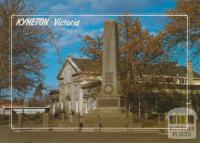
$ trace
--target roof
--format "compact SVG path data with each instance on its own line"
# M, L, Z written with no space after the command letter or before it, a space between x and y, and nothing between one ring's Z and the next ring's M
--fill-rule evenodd
M70 57L66 58L66 59L64 63L61 68L61 69L58 74L57 77L58 80L60 76L64 69L67 64L67 63L71 64L71 65L78 73L78 67L75 67L72 62L71 59L71 57Z
M91 72L95 73L100 74L101 65L100 62L96 61L98 60L88 59L84 59L72 58L72 61L80 68L81 72Z
M196 119L198 119L196 112L192 109L190 108L188 108L188 110L187 109L186 107L178 107L180 108L175 108L169 111L166 117L166 119L169 119L170 115L187 115L187 111L188 111L188 116L189 115L191 115L195 116Z
M162 62L164 63L156 64L148 64L144 67L142 67L146 69L144 70L140 70L140 74L145 75L151 75L168 76L177 77L178 74L178 77L186 77L187 75L187 67L181 66L174 62ZM91 73L101 75L101 66L102 68L101 62L100 62L97 60L80 58L68 57L62 67L57 77L58 79L59 77L67 63L69 63L77 72L77 74L82 73ZM193 77L196 78L200 78L200 74L196 72L193 71Z
M59 78L59 77L67 64L68 63L73 67L76 72L77 70L77 73L91 73L100 74L101 72L101 66L100 62L99 62L96 60L89 59L79 58L69 57L67 58L66 59L64 64L63 64L61 69L58 75L57 76L58 80Z
M162 62L164 63L156 64L150 64L146 65L145 70L143 70L142 69L141 74L146 75L151 75L168 76L177 77L177 73L178 75L178 77L186 77L187 75L187 67L178 65L176 63L172 62ZM196 72L193 71L193 77L195 77L199 78L200 76L200 74Z
M11 101L9 100L0 100L0 108L5 107L11 107ZM15 101L13 101L12 104L13 107L18 107L23 106L23 103Z
M57 89L55 90L51 90L49 94L52 95L54 94L58 94L59 92L59 90Z

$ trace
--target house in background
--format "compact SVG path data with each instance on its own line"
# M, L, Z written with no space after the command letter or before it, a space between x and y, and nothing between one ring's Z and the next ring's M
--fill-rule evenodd
M6 100L0 100L0 115L5 115L10 116L11 112L11 110L17 114L21 113L28 114L35 114L40 113L49 112L50 108L49 106L43 107L30 107L28 106L28 102L24 102L24 103L21 101L17 100L13 100L11 104L11 102L12 101L8 100L4 99Z
M7 99L3 99L5 100L0 100L0 115L10 115L11 105L11 101ZM15 108L22 107L23 105L24 104L20 101L13 101L12 103L12 107Z
M57 77L59 81L59 100L57 104L55 104L55 110L59 109L57 110L63 111L67 114L73 114L70 112L76 113L80 113L80 115L86 114L96 109L96 103L95 96L99 91L101 87L101 80L100 65L97 61L88 59L80 59L69 57L68 57L62 67Z

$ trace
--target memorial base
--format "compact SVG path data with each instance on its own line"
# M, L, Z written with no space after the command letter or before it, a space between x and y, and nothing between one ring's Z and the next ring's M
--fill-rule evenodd
M112 128L119 127L126 127L130 126L132 120L132 116L127 112L127 98L126 96L122 96L114 95L113 94L109 96L110 95L105 95L99 94L101 95L97 97L96 102L97 100L97 104L96 115L97 113L99 117L100 125L103 127L114 127Z
M96 103L97 107L97 111L102 112L123 112L127 110L127 97L125 96L120 96L116 94L115 95L111 94L113 95L105 95L100 93L98 97L97 95L96 101L97 105Z

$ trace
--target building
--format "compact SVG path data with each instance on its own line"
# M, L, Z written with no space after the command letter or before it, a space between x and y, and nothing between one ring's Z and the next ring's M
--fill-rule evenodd
M79 59L70 57L68 58L67 58L60 71L57 77L59 81L59 101L55 106L55 110L59 109L57 110L63 111L67 114L80 113L80 115L86 114L91 111L95 110L96 105L95 104L95 96L98 92L100 89L101 82L100 67L98 62L94 60L84 59Z
M10 115L11 101L9 100L3 99L5 100L0 100L0 115ZM20 107L24 105L22 103L18 101L17 103L17 101L13 101L12 106L15 107Z
M145 83L144 82L152 84L159 85L160 88L158 89L157 87L152 90L155 92L162 92L169 93L174 94L172 93L177 93L185 95L189 93L186 92L191 92L188 94L191 94L200 95L200 74L197 73L192 70L192 63L190 60L188 63L188 69L185 67L176 65L173 63L167 64L163 64L161 68L160 67L157 69L165 69L162 71L158 71L153 73L149 72L147 75L147 73L143 73L143 75L139 77L138 77L137 81ZM146 68L151 68L156 69L158 65L148 65L150 66ZM176 69L174 70L172 72L172 69Z
M10 112L11 110L17 114L21 113L28 114L34 114L46 112L50 110L50 107L49 106L45 107L28 107L28 102L25 103L27 104L24 104L20 101L13 101L11 105L11 101L9 100L0 100L0 115L9 115L12 113Z
M51 94L53 105L52 103L53 114L58 111L62 111L69 115L75 113L80 113L80 115L83 115L93 111L96 109L96 97L97 93L101 90L101 71L100 67L101 67L97 61L88 59L81 59L71 57L67 58L60 71L57 77L59 81L59 90L52 91ZM200 95L200 75L197 73L192 71L192 63L188 61L188 79L187 76L187 71L186 67L178 66L175 64L168 65L169 70L173 68L177 68L178 73L173 73L169 75L170 72L165 69L162 71L158 71L162 74L150 73L152 72L146 73L142 73L143 76L137 77L137 82L159 83L159 84L164 87L160 89L162 90L153 89L154 93L162 92L166 92L170 94L178 93L186 95L187 93L187 85L189 85L192 94ZM150 65L146 68L155 68L156 70L157 65ZM167 65L162 65L165 66Z

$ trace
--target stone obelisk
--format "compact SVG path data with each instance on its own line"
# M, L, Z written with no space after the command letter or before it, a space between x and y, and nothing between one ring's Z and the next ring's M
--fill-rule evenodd
M104 39L103 47L104 45L103 55L102 74L102 87L101 91L97 96L97 110L106 111L111 111L109 110L116 111L121 111L126 110L127 99L126 97L122 95L119 82L119 55L119 45L118 26L116 22L114 21L106 21L104 24Z

